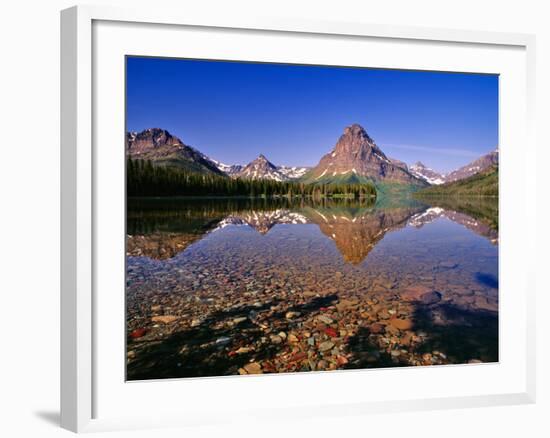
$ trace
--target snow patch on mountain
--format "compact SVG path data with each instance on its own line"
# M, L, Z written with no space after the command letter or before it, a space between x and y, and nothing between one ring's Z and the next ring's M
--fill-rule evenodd
M209 158L216 166L218 169L230 176L232 176L240 172L244 167L245 166L239 164L229 165L210 158Z
M425 181L432 185L440 185L445 183L445 175L438 172L426 166L422 162L417 162L409 167L409 171L416 177Z
M279 166L278 169L279 173L280 173L289 179L296 179L300 178L306 174L310 168L306 167L299 167Z
M291 166L277 166L272 163L261 153L257 158L245 166L235 165L229 167L229 170L224 170L228 175L235 177L253 179L267 179L281 182L299 179L308 172L309 168L305 167Z

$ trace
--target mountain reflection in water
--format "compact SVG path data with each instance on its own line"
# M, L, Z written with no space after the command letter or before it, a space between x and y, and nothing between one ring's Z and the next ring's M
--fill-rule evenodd
M431 205L412 200L389 204L347 199L321 201L276 199L129 199L127 215L127 374L129 380L400 366L498 361L498 200L438 200Z
M490 199L475 203L456 202L441 204L440 200L432 207L424 203L409 201L407 206L378 207L372 200L328 199L317 202L309 200L290 201L286 199L227 199L190 200L130 200L128 208L127 256L144 256L160 260L173 257L207 234L230 226L247 225L264 236L277 224L316 224L324 235L334 241L344 260L353 264L361 263L386 233L409 225L418 228L441 218L447 218L490 240L494 244L498 244L498 201Z

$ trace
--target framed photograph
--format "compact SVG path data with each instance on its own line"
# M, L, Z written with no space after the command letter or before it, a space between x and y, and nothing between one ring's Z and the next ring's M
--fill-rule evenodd
M200 424L284 415L290 418L534 402L534 274L531 267L535 233L535 174L526 157L533 155L534 36L524 35L270 18L201 16L179 11L134 11L97 7L75 7L62 12L62 426L74 432Z

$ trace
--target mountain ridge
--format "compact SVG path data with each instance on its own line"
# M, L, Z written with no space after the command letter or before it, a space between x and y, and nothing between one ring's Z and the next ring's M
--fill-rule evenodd
M158 165L177 167L186 170L201 173L223 175L224 173L207 157L199 151L192 147L183 143L179 138L172 135L166 130L159 128L150 128L139 132L128 132L126 136L126 153L128 157L135 159L150 160Z
M419 198L428 197L448 197L475 196L498 197L499 193L498 180L499 170L496 164L466 178L447 182L441 185L428 187L416 193Z
M421 188L430 185L438 185L467 178L498 164L498 148L447 174L440 173L418 161L409 167L404 161L389 157L380 149L362 126L358 124L353 124L346 127L331 151L323 155L315 167L278 166L268 160L264 154L260 153L257 158L245 165L239 164L226 164L211 158L192 146L186 144L163 128L149 128L139 132L126 132L126 153L129 158L150 160L156 165L171 166L198 173L219 175L233 178L264 179L279 181L294 181L317 184L335 183L350 184L377 182L381 185L403 184Z
M469 163L451 172L445 176L445 182L451 182L467 178L479 173L493 166L498 166L499 162L499 152L497 148Z

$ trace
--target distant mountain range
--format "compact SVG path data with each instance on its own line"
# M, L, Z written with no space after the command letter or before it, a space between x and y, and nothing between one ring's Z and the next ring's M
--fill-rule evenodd
M257 179L268 179L278 181L302 181L308 183L358 183L367 181L396 183L422 187L447 183L470 177L491 167L498 166L498 150L493 151L466 165L446 175L438 172L418 162L409 167L405 162L387 156L367 133L364 128L357 124L353 124L345 129L332 150L323 156L314 168L300 167L278 166L271 162L262 154L246 165L234 164L225 164L211 158L162 129L152 128L139 132L128 132L126 138L126 154L130 158L151 160L155 165L176 167L193 172L238 178Z
M295 180L300 178L310 169L307 167L299 167L277 166L271 162L261 153L257 158L245 166L241 165L228 165L212 160L220 170L232 177L246 178L251 179L269 179L279 181Z
M451 196L455 197L466 196L483 196L498 197L499 192L498 181L498 165L492 165L468 177L453 180L441 185L433 186L427 188L418 193L418 196L424 197L441 196L446 197Z
M417 162L408 169L416 176L423 179L431 185L439 185L449 183L471 177L472 176L498 165L499 158L498 149L496 149L464 166L447 174L440 173L426 166L422 162Z
M432 185L437 185L445 183L445 175L442 174L424 165L422 162L418 161L409 168L410 172L417 177L424 180Z
M156 165L177 167L186 170L201 173L253 179L270 179L280 181L295 180L300 178L310 169L306 167L275 166L262 154L247 165L228 165L210 158L196 149L183 143L179 138L171 135L168 131L158 128L151 128L140 132L128 132L126 138L126 150L127 156L136 159L150 160Z
M489 153L462 167L452 172L445 176L445 182L447 183L460 180L467 178L484 171L494 166L498 166L499 162L499 157L498 148Z

